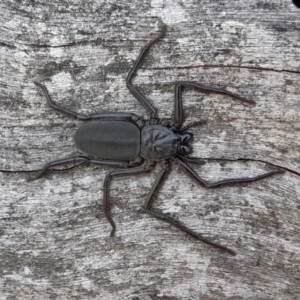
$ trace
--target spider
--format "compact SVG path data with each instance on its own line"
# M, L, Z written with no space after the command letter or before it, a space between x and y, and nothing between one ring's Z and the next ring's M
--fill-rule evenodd
M111 180L117 176L132 175L151 171L157 163L161 165L161 169L145 201L144 210L154 217L171 224L201 241L235 255L235 252L222 245L210 241L172 217L152 208L153 198L174 162L184 169L199 183L208 188L218 187L225 184L251 182L282 172L282 170L274 170L262 175L251 178L242 178L222 180L214 183L209 183L198 175L190 164L196 164L200 165L205 163L203 160L189 156L192 152L191 143L194 135L187 130L194 126L203 124L203 121L193 122L183 127L184 117L182 98L182 88L192 88L200 91L224 94L243 102L255 105L255 101L246 99L224 90L189 81L180 81L175 83L174 116L173 120L160 119L156 109L146 97L133 85L132 81L148 49L165 34L166 26L164 26L160 34L144 47L129 73L126 80L127 88L146 110L151 115L148 121L132 113L126 112L106 112L84 115L62 107L52 101L45 85L38 82L33 82L42 89L50 106L55 110L68 116L83 121L93 121L80 127L75 134L75 142L77 147L88 156L77 156L56 160L47 164L38 172L36 176L28 179L29 181L37 179L45 175L48 169L69 163L88 163L98 165L117 167L118 169L108 172L104 180L103 195L103 207L104 213L112 228L110 236L114 236L116 226L110 212L109 191Z

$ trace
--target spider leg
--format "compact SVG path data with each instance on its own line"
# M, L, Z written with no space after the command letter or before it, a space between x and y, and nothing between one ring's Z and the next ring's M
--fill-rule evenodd
M175 87L174 107L174 115L175 127L180 129L184 121L183 105L182 100L182 85L180 84L176 84Z
M157 191L161 185L161 184L168 173L169 172L169 168L161 170L154 183L147 197L146 202L144 206L147 213L148 213L156 218L169 223L175 226L184 232L185 232L205 243L225 251L231 254L232 255L236 255L236 253L226 247L216 243L214 243L201 236L201 235L193 231L180 222L161 212L155 211L152 209L152 205L154 200L153 196Z
M152 116L153 118L157 118L157 111L148 99L132 84L132 79L136 76L136 72L148 49L157 41L162 37L164 36L166 30L166 26L164 26L160 35L146 45L142 50L138 58L134 64L132 68L128 74L126 81L127 87L130 91L135 97L142 105Z
M119 167L128 167L128 162L124 162L105 160L99 160L92 159L88 157L82 156L77 156L73 157L56 160L46 164L37 174L36 176L28 178L27 181L32 181L37 179L45 175L47 170L54 167L59 166L70 163L90 163L99 165L103 165Z
M221 180L216 182L210 183L205 180L199 176L191 166L186 163L186 159L184 158L180 158L180 156L179 155L176 159L176 160L180 166L184 168L188 173L200 183L206 187L208 188L212 188L221 186L227 184L237 183L252 182L271 176L275 174L283 173L285 171L281 169L279 169L270 171L264 174L260 175L250 178L245 177L229 179Z
M176 82L175 87L174 108L174 118L176 126L176 128L180 128L182 125L184 121L183 109L182 100L182 88L184 87L188 87L193 88L199 91L208 92L212 92L226 95L231 96L231 97L246 103L255 104L255 101L244 98L234 94L228 91L221 89L208 86L196 82L188 81L179 81L181 82Z
M144 165L127 169L123 169L111 171L107 174L104 181L103 192L103 205L104 213L112 228L110 235L111 237L114 236L115 230L116 230L116 226L114 221L110 213L109 193L109 189L112 178L116 176L121 176L130 175L147 172L151 170L155 164L147 163L147 161Z
M60 106L54 102L53 102L45 85L35 81L34 83L42 89L50 106L55 110L68 116L80 120L84 121L101 120L115 120L119 121L121 120L134 122L138 120L140 118L139 117L132 113L120 112L107 112L92 114L86 115L75 112Z

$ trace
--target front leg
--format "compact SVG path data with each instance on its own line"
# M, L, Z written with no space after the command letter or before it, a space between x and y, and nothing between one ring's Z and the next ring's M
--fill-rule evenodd
M215 88L201 84L196 82L188 81L181 81L176 83L175 87L174 106L174 116L175 124L176 128L180 129L184 121L183 109L182 98L182 91L183 87L188 87L193 88L199 91L206 92L212 92L227 95L237 100L251 104L255 104L255 101L244 98L222 89Z
M192 158L186 158L183 156L177 156L175 160L182 167L199 183L206 187L207 188L212 188L219 187L225 185L239 183L254 182L276 174L284 173L286 171L283 169L278 169L272 170L264 174L249 178L247 177L236 178L230 179L226 179L215 182L210 183L205 180L199 176L196 172L187 162L198 163L197 161L202 161L196 158L190 159Z

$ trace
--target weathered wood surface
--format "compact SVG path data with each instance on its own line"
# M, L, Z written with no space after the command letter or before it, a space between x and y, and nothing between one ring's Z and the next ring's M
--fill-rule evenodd
M173 112L173 82L177 80L192 80L227 89L257 102L256 106L246 105L222 95L207 95L191 90L184 91L184 107L187 121L208 120L207 124L195 129L194 157L259 160L264 162L210 162L196 171L211 181L228 178L261 174L277 166L291 171L249 184L226 186L216 189L207 189L199 185L175 165L156 197L155 206L177 218L207 238L231 248L238 253L235 257L200 242L171 226L146 215L141 208L160 167L149 174L115 179L111 185L112 213L117 225L116 237L109 238L110 227L101 210L103 176L112 168L81 166L65 172L50 172L47 177L30 183L26 182L27 173L0 172L1 191L0 196L0 299L256 299L300 299L300 113L299 10L289 1L210 1L155 0L151 1L44 1L4 1L0 2L0 127L0 169L10 171L39 169L47 162L77 154L72 137L80 123L50 110L43 94L32 82L36 80L46 84L54 100L64 106L83 113L106 111L129 111L147 118L147 114L126 88L125 80L127 73L144 45L158 34L163 23L168 25L166 36L152 48L134 81L158 109L161 117L171 117Z

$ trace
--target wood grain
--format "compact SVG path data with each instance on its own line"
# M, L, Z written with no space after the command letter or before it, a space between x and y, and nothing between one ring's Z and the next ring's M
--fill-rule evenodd
M135 300L170 299L300 299L300 175L300 109L299 10L289 1L236 1L188 0L74 1L62 0L46 1L0 1L0 174L0 299L126 299ZM198 173L212 183L221 179L262 174L272 169L281 168L287 172L252 183L209 189L200 186L175 164L155 199L155 207L170 214L205 237L222 244L238 253L235 257L197 241L183 232L144 213L142 206L151 187L160 170L159 166L149 174L114 179L111 188L112 213L117 225L116 237L109 238L110 227L102 211L102 186L105 175L111 167L80 166L63 172L49 172L48 176L29 183L25 180L31 173L19 172L37 170L50 161L79 154L74 145L73 134L82 123L72 120L50 109L42 92L32 82L39 81L46 84L54 101L63 106L82 113L109 111L128 111L147 118L147 113L126 88L125 78L143 46L158 34L163 23L167 25L166 36L150 50L134 82L152 102L162 118L172 118L174 81L190 80L224 89L256 101L256 106L248 105L222 95L201 93L190 89L184 91L185 121L208 120L204 126L194 128L193 156L207 159L207 164L196 168Z

